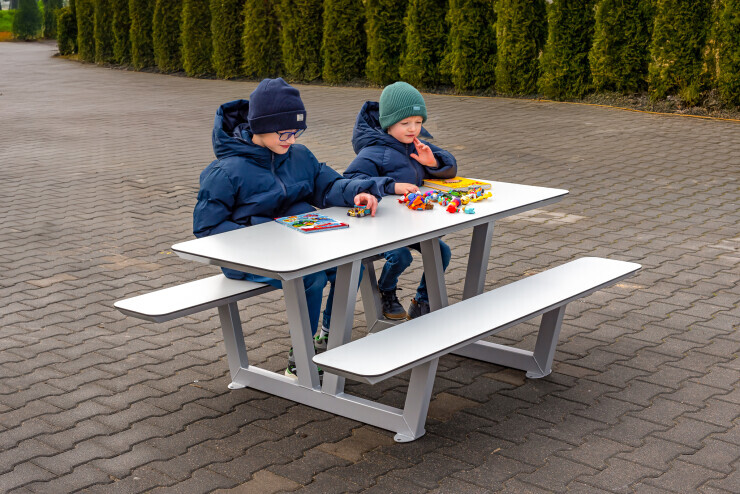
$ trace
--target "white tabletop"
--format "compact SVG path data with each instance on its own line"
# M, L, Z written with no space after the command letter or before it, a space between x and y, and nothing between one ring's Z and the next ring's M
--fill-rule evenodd
M476 214L448 213L439 204L431 211L412 211L397 201L399 196L388 196L381 201L375 217L356 218L347 216L347 207L338 207L321 210L323 214L349 224L349 228L306 234L272 222L176 244L172 248L180 257L286 280L418 242L550 204L561 199L568 191L564 190L491 181L493 197L473 204Z

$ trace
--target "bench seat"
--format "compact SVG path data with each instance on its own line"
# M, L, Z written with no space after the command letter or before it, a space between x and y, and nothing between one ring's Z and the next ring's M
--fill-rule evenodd
M565 306L568 302L582 297L631 275L642 266L634 263L590 257L578 259L446 307L419 318L397 325L325 352L314 357L313 361L325 371L358 381L373 384L452 352L523 321ZM545 353L552 360L563 311L557 311L556 320L547 324L558 327L551 331L552 345ZM505 353L513 353L516 361L519 354L525 359L538 359L533 353L500 345L488 344L492 347L506 348ZM550 372L549 363L537 362L539 369L532 377L542 377ZM528 363L526 370L534 364Z
M266 284L226 278L222 273L214 276L159 290L116 302L114 306L124 314L153 322L163 322L200 312L208 309L227 305L234 302L271 291L276 289Z

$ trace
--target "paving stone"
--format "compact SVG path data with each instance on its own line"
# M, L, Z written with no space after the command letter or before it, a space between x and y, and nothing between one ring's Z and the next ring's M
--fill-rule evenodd
M633 486L641 481L642 479L659 475L661 471L631 462L615 458L611 458L608 462L608 467L600 471L594 475L580 477L578 480L588 485L618 493L624 493L633 492Z
M643 483L678 492L683 491L696 491L699 486L707 482L707 481L725 477L722 473L716 472L700 466L687 463L678 460L670 464L670 469L656 478L652 479L645 479Z
M597 471L590 467L561 458L555 457L548 460L544 466L538 469L533 473L519 474L516 479L535 485L543 489L550 490L556 492L567 492L567 484L583 475L593 474Z

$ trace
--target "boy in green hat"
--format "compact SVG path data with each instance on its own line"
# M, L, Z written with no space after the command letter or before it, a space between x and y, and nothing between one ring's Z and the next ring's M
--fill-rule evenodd
M386 87L382 92L379 103L370 101L365 103L358 115L353 132L352 144L357 155L344 173L345 178L359 178L390 177L393 181L384 185L382 190L386 195L395 194L400 195L418 191L425 178L451 178L457 175L457 162L450 153L418 139L422 131L422 124L427 118L426 106L422 95L412 86L404 82L397 82ZM402 307L396 295L398 277L411 263L413 258L408 247L402 247L383 254L386 261L378 281L385 317L391 319L414 318L430 312L425 277L423 276L407 312ZM444 269L448 266L451 255L450 248L440 239L441 251ZM413 244L409 247L420 251L420 244Z

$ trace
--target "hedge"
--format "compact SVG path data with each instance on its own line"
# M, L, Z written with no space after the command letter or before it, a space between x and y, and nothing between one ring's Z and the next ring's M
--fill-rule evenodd
M43 18L36 0L20 0L18 9L13 20L12 29L13 36L17 39L26 40L36 38L42 28Z
M678 94L681 99L690 105L696 104L701 96L700 78L703 67L703 52L706 43L710 16L710 2L706 0L657 0L657 8L651 50L652 61L649 66L649 92L654 99L659 99L671 94Z
M242 71L245 76L254 78L275 77L280 73L282 65L280 41L280 29L276 12L277 0L247 0L244 5L243 13L244 19L244 26L242 39L243 55L243 62Z
M67 6L59 10L57 16L57 38L58 48L61 55L70 55L77 52L77 22L71 6Z
M440 71L440 66L443 59L447 35L447 29L445 17L447 10L447 2L434 0L411 0L404 20L405 30L405 39L399 72L401 79L418 88L431 88L447 82Z
M181 51L180 42L180 28L182 0L156 0L153 17L152 30L154 57L155 64L161 72L166 73L176 72L182 69Z
M57 21L58 11L62 6L62 0L44 0L43 21L43 37L50 39L57 39Z
M152 34L153 8L154 3L149 0L129 0L130 32L131 54L131 62L133 67L137 70L154 65L154 58Z
M364 76L364 67L366 59L366 38L364 28L364 6L362 0L325 0L323 16L322 63L323 67L322 74L324 81L331 83L340 83Z
M497 20L497 45L496 90L501 93L508 94L533 94L537 92L537 84L540 73L539 58L547 35L546 26L546 9L544 0L497 0L496 6Z
M445 57L442 70L448 74L456 90L460 91L469 90L485 90L493 87L495 80L496 48L495 27L495 15L492 2L488 0L450 0L449 10L447 16L447 21L450 27Z
M403 22L408 4L408 0L366 0L366 16L367 56L365 67L366 76L371 83L383 86L399 80L399 67L404 37L404 26Z
M542 56L542 75L539 83L542 91L546 97L561 100L566 99L581 98L589 91L591 84L591 76L588 57L592 41L594 26L593 12L594 8L594 0L554 0L548 10L548 36Z
M212 61L217 77L225 79L237 77L241 74L242 57L240 48L242 44L241 40L243 25L242 12L242 0L211 0L211 30L213 42L213 50Z
M731 105L740 107L740 0L723 0L719 12L718 29L718 90L723 101Z
M131 27L129 12L129 0L111 0L111 6L113 13L112 25L114 42L113 53L114 61L119 64L126 65L131 64L131 39L130 35Z
M114 46L112 4L113 0L94 0L94 27L95 49L95 63L109 63L114 61L114 56L113 52Z
M213 45L211 34L210 0L183 0L181 33L182 39L182 65L187 75L198 76L212 72L211 58Z
M94 19L94 7L93 0L76 0L75 4L76 6L78 58L83 61L93 62L95 57Z
M590 66L594 87L596 91L613 90L627 94L646 89L648 66L650 60L649 49L653 18L652 2L644 0L601 0L597 6L595 16L595 29L593 43L589 56Z
M280 0L278 15L281 26L281 41L283 65L287 77L292 80L309 82L320 78L322 73L321 60L321 48L323 33L323 0Z

